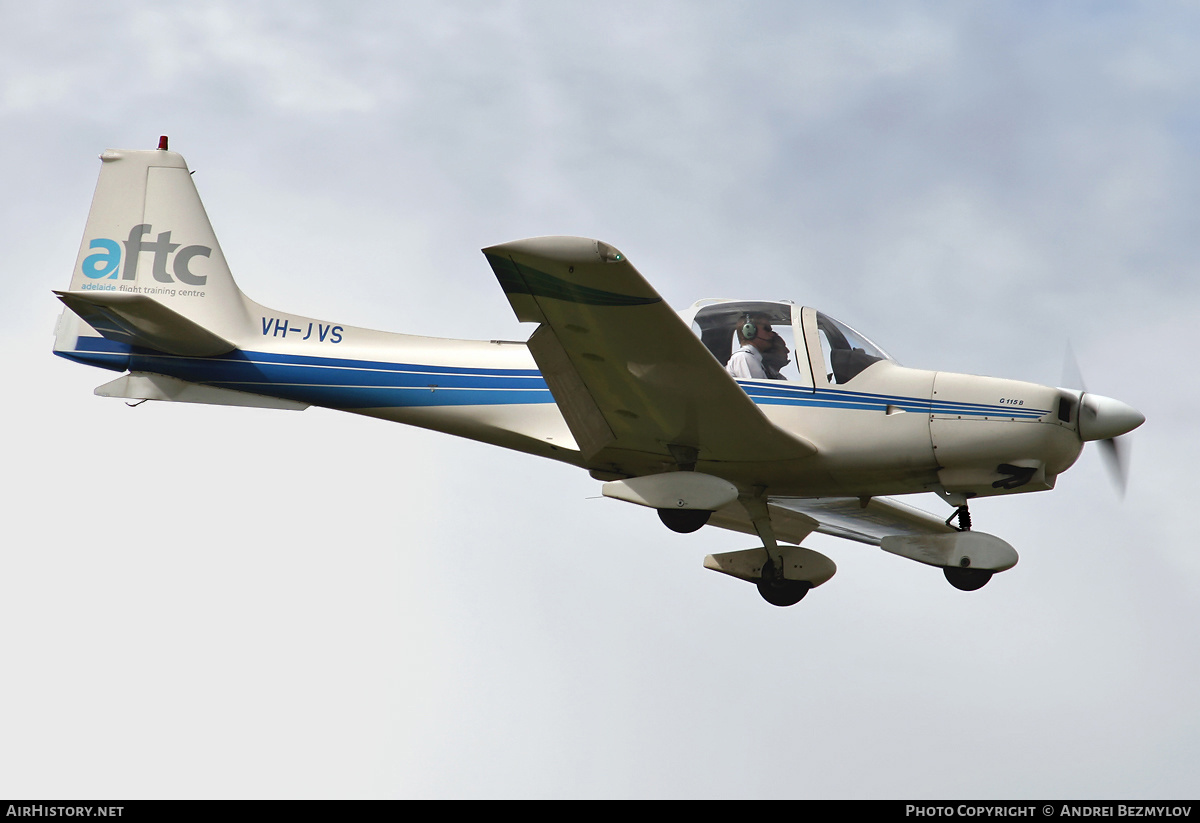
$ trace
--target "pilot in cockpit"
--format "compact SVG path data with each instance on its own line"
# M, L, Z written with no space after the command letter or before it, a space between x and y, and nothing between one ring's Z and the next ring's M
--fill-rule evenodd
M727 364L727 371L736 379L767 379L768 375L764 366L764 353L773 347L778 336L773 331L767 318L761 315L748 315L736 329L737 337L742 347L733 353Z

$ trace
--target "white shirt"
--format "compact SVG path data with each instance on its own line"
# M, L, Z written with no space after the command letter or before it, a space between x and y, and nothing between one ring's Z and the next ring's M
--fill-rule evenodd
M761 352L748 342L732 355L727 365L727 370L733 377L741 379L768 379L763 365Z

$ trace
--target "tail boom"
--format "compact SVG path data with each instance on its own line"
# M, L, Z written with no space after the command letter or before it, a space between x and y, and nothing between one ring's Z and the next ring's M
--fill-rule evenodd
M183 157L162 148L150 151L105 151L101 171L69 289L54 293L66 306L57 328L54 353L74 361L130 374L99 387L96 394L129 398L300 409L316 405L404 422L570 461L576 446L525 344L437 339L362 329L268 309L247 298L236 285Z

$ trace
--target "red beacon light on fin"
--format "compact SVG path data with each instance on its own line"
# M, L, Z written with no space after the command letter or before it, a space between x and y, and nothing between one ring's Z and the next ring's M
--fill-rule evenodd
M158 149L164 151L168 150L168 135L162 135L159 140Z

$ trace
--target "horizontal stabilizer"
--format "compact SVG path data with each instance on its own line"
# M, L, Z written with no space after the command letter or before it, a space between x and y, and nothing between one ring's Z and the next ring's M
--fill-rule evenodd
M145 400L153 400L292 410L305 410L308 404L281 398L276 398L193 383L163 375L133 372L96 388L94 392L97 396Z
M224 354L234 350L235 345L147 295L112 292L96 292L54 291L56 296L104 337L112 340L176 355L205 357Z

